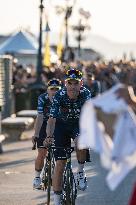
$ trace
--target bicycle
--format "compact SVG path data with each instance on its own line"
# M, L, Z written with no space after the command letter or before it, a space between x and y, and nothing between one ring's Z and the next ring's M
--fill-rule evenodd
M54 170L55 164L55 160L53 151L52 146L48 146L47 149L48 149L48 153L46 157L46 162L43 169L42 183L43 183L42 189L45 190L47 190L47 205L50 205L50 199L51 191L52 181L52 177ZM43 147L41 148L45 148L47 147Z
M61 200L61 204L64 205L75 205L75 201L77 197L77 187L76 183L72 169L71 160L71 154L74 150L74 147L67 148L61 147L55 147L54 145L50 145L48 148L48 154L46 158L46 162L44 166L44 172L43 174L44 178L43 182L45 191L47 188L47 205L51 204L50 203L50 195L52 183L52 177L55 165L54 152L54 150L61 149L63 149L66 153L66 157L67 159L65 168L63 176L63 183Z
M46 161L44 165L42 173L43 173L42 176L42 182L41 187L40 189L44 191L45 190L47 190L47 205L50 205L50 199L51 191L52 181L52 177L54 170L55 164L55 160L53 152L52 146L44 147L46 146L41 146L38 148L43 148L48 149L48 153L46 157ZM32 148L32 150L35 150L36 148L36 140L35 138L35 142Z
M56 147L53 145L49 145L48 148L44 146L40 147L43 148L48 149L48 154L46 157L46 162L43 169L44 169L42 181L43 183L43 190L47 190L47 205L50 205L50 195L52 183L52 177L55 165L54 152L54 150L59 149L63 149L66 153L66 157L67 159L65 169L63 175L63 183L61 201L61 205L75 205L75 201L77 197L77 187L76 180L75 180L72 168L71 159L71 153L74 151L74 147L64 148L66 147Z

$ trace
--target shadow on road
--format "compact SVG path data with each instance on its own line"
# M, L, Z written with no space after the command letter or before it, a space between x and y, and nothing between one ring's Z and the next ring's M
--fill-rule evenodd
M0 169L9 168L16 166L20 166L24 164L27 165L25 164L31 163L35 160L32 158L27 158L29 159L24 159L12 161L8 162L0 163Z
M14 153L19 152L29 151L32 150L32 147L26 147L24 148L20 148L14 149L4 150L3 155L6 154Z
M33 198L32 200L41 200L45 202L38 203L35 205L46 205L47 204L46 199L47 201L47 193L48 192L44 191L40 193L42 193L42 195L39 195ZM52 190L51 197L51 205L52 205L53 201L53 192Z

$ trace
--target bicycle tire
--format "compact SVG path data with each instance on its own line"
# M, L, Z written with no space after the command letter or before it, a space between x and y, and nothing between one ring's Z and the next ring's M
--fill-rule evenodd
M75 201L77 196L77 191L76 184L75 180L74 175L71 169L69 170L65 170L64 174L63 183L64 181L63 186L63 190L62 203L60 204L65 205L75 205Z
M43 185L43 190L46 190L47 189L48 179L48 174L47 176L48 172L48 161L46 161L46 164L44 166L44 170L42 180L44 187Z
M47 205L50 205L50 201L51 189L51 161L48 161L48 175L47 188Z
M66 190L66 205L71 205L71 198L70 196L71 192L70 194L71 190L70 177L70 170L67 170L66 175L66 185L67 183Z
M75 180L73 172L71 171L70 183L71 185L71 205L75 205L75 201L77 197L77 189Z
M61 201L61 205L66 205L66 188L67 184L66 175L66 170L65 168L63 175L63 181L62 194Z
M51 164L51 177L52 175L53 177L55 166L55 159L53 154ZM51 178L51 187L52 185L52 177Z

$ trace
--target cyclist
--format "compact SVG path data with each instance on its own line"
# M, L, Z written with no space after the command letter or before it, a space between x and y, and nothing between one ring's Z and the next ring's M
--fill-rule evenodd
M44 163L44 159L46 155L47 150L43 149L45 148L40 148L38 147L43 146L43 142L46 137L46 132L45 132L50 109L52 99L56 92L57 91L61 88L61 81L58 79L57 79L54 78L50 80L47 85L47 92L44 93L39 96L38 101L38 113L35 124L35 129L34 134L32 138L32 142L35 143L35 139L37 141L38 153L38 155L35 161L35 177L33 181L33 188L39 189L40 188L41 180L40 176Z
M60 147L71 147L71 137L74 141L77 148L77 141L79 133L79 117L81 109L85 101L91 98L91 94L89 90L82 86L83 84L82 77L82 73L78 70L72 68L67 70L66 75L65 83L65 87L56 93L55 97L54 97L50 111L50 115L48 120L46 129L47 137L44 143L47 144L54 140L55 146ZM53 180L54 199L55 205L59 205L61 199L62 187L63 173L66 161L66 153L62 150L56 150L55 153L56 163ZM86 150L80 150L76 149L77 153L78 165L77 180L78 188L81 190L85 190L87 186L86 176L84 169L84 165L86 158Z

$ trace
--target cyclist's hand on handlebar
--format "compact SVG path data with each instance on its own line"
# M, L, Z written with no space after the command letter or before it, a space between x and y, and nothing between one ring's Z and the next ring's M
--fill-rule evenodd
M54 137L49 136L48 138L47 136L43 143L44 146L46 146L50 145L54 143Z
M32 136L32 143L35 144L36 142L37 136Z
M37 136L32 136L32 144L33 142L32 150L35 150L36 148L37 140Z

